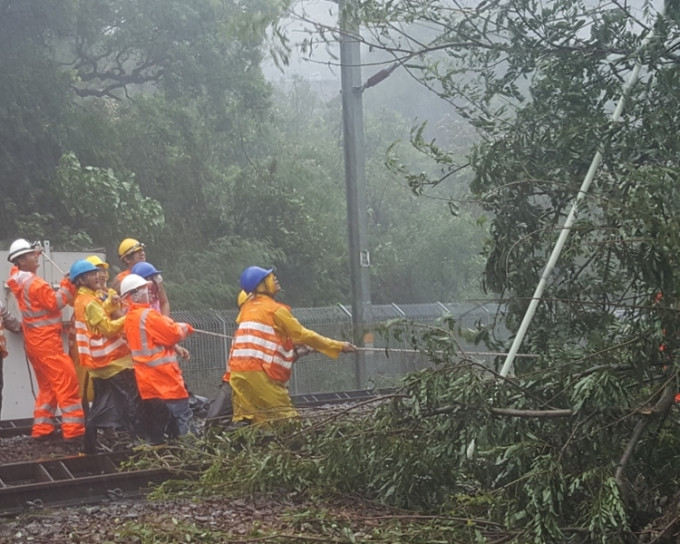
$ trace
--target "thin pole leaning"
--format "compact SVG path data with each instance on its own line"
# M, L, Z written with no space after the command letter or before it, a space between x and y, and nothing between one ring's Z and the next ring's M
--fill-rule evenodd
M57 270L57 271L63 275L67 274L66 273L45 251L42 251L41 255L54 266Z
M580 204L587 194L596 172L603 158L602 153L598 149L593 158L591 164L572 206L569 214L562 228L556 244L542 273L538 284L500 372L500 377L506 377L511 369L516 355L522 343L527 330L532 320L543 293L573 225ZM642 65L641 60L637 60L628 80L623 86L621 96L611 118L614 123L620 121L625 102L633 86L637 82ZM636 55L640 55L654 36L654 29L645 38L636 51ZM664 16L663 6L659 13L660 18Z

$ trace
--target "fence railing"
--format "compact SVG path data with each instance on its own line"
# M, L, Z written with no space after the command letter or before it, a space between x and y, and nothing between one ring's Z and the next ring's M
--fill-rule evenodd
M381 324L400 318L418 325L433 325L445 315L451 315L461 329L472 329L478 323L491 327L498 308L495 304L446 304L438 303L401 305L372 305L373 322L366 327L372 332L373 350L364 353L363 361L371 370L367 374L371 382L361 384L355 356L343 353L335 361L318 353L313 353L298 360L294 365L289 387L291 394L315 393L344 391L373 386L382 388L396 385L405 374L427 367L430 362L421 354L411 349L409 334L404 334L398 339L377 332ZM236 326L237 310L213 310L209 311L174 311L171 316L177 321L188 322L197 329L213 334L196 333L182 343L191 353L191 359L182 365L186 383L193 393L210 398L214 397L226 369L226 362ZM325 336L340 340L349 340L353 337L351 317L346 308L339 306L292 309L293 313L303 325ZM471 351L479 351L476 347L469 345L464 338L456 338L462 347Z

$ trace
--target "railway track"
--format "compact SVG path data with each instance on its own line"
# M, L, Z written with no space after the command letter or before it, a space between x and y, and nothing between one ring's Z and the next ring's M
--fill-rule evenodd
M16 419L14 420L10 420L0 421L0 438L7 438L17 436L30 435L32 423L32 419Z
M129 458L125 452L118 453L74 456L54 459L8 464L0 466L0 514L4 515L21 513L26 510L43 508L44 506L83 504L140 496L153 484L162 482L170 477L170 473L163 469L128 471L120 470L120 463Z
M0 465L0 516L15 515L27 510L52 506L99 503L105 501L140 497L154 484L162 483L173 475L166 469L128 470L122 467L122 463L130 458L132 451L115 451L110 453L101 453L94 455L75 455L64 457L12 463ZM331 405L356 403L388 394L391 390L372 390L298 395L292 399L295 406L302 409ZM31 434L31 419L0 421L0 439ZM229 428L230 415L210 419L210 424Z

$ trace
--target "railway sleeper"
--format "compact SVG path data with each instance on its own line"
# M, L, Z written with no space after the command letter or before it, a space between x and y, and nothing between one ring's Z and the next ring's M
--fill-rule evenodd
M49 505L82 504L112 500L143 494L150 484L161 483L171 476L170 472L164 469L156 469L137 471L119 471L119 463L129 457L125 453L113 453L84 456L76 456L58 459L30 462L14 463L0 466L0 479L3 484L0 488L0 515L16 514L31 508L41 508Z

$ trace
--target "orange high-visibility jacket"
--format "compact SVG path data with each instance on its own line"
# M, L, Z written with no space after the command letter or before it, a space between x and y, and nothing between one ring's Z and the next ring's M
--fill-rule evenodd
M53 340L55 333L62 334L62 308L71 303L75 292L75 288L66 277L61 281L59 289L55 292L48 282L31 272L25 271L20 271L17 267L13 267L8 282L8 286L15 295L22 317L25 343L27 347L40 349L42 342L46 342L45 348Z
M131 354L123 334L125 317L114 320L109 318L98 293L86 287L80 287L74 303L75 333L80 365L91 368L102 368Z
M264 371L271 379L285 383L290 379L295 354L293 341L289 338L279 337L274 328L274 314L278 308L290 308L268 296L257 296L243 304L237 320L239 324L234 338L229 361L229 371L233 372L248 371Z
M167 400L187 398L188 394L182 376L174 346L194 330L188 323L178 323L146 305L133 304L127 315L125 322L125 333L132 356L140 395L144 399L158 398Z
M112 284L115 288L116 291L120 291L120 285L123 279L131 273L130 269L124 269L115 276L113 281Z

